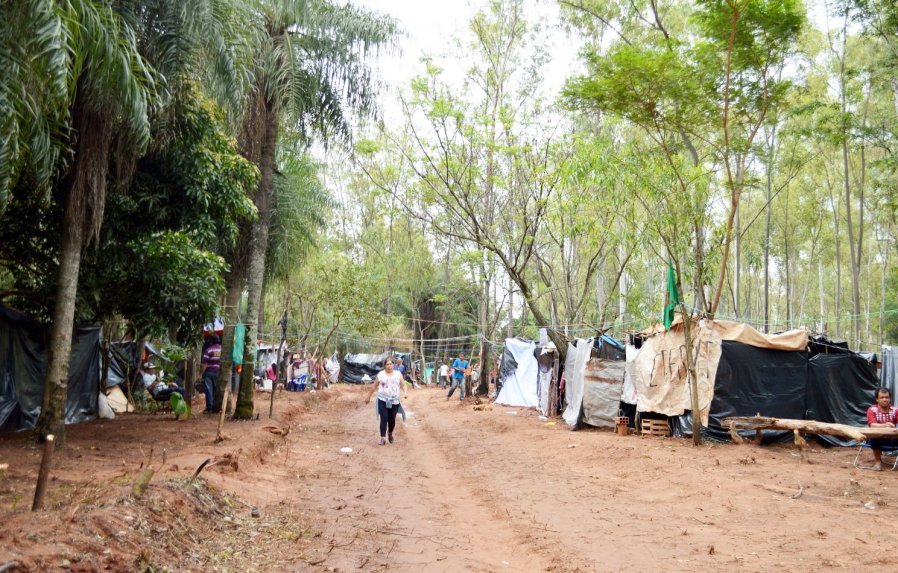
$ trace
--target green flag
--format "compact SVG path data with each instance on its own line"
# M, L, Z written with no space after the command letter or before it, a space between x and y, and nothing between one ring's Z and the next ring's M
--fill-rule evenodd
M676 307L680 302L678 295L676 283L676 279L673 267L669 264L667 276L667 287L665 297L665 303L663 313L663 321L666 329L669 330L673 321Z
M233 365L243 364L245 325L238 323L235 327L235 335L232 355Z

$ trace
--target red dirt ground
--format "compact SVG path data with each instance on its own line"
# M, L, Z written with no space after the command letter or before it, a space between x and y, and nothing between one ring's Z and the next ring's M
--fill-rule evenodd
M0 435L0 462L11 466L0 488L0 566L15 560L18 571L353 571L450 572L753 571L823 569L865 570L883 567L883 547L898 547L894 518L898 503L898 473L851 469L855 450L813 448L807 465L790 446L693 445L681 439L616 435L606 431L569 432L562 421L541 422L535 412L501 407L475 412L472 402L447 401L437 388L413 390L407 404L409 420L398 428L396 445L377 446L373 405L364 405L364 389L343 386L315 394L278 394L275 419L267 419L267 394L257 394L260 421L226 423L229 440L214 444L216 420L202 416L178 423L169 416L135 414L67 427L68 447L56 452L44 511L29 512L41 453L28 435ZM157 471L144 496L132 496L133 481L147 463ZM217 462L191 481L192 472L208 457Z

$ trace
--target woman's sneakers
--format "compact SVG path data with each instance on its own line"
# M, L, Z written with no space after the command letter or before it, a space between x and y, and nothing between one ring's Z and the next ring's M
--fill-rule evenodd
M386 442L385 438L381 437L379 441L379 445L384 446Z
M388 440L390 444L394 443L394 438L391 432L388 436Z

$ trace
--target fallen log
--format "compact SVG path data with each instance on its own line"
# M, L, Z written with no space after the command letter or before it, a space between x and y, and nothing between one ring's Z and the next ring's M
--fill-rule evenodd
M766 429L798 431L802 433L832 435L849 438L858 441L864 441L871 438L898 438L898 428L877 428L849 426L842 424L828 423L810 420L785 419L760 416L751 416L749 417L730 417L722 420L723 427L734 426L741 429L762 430Z

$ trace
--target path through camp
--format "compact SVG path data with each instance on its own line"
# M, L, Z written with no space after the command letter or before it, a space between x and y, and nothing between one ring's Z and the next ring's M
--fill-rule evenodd
M560 420L547 422L531 411L493 406L491 410L475 411L473 402L448 401L437 388L413 390L407 404L409 419L398 427L396 444L377 446L373 405L366 405L361 388L344 387L315 395L283 394L274 420L227 424L232 440L214 444L214 421L201 418L179 423L161 417L125 416L98 430L89 423L71 427L69 448L61 453L47 511L35 515L18 506L10 510L10 501L28 495L29 472L37 472L38 451L20 437L0 439L0 457L17 457L5 491L0 491L1 518L11 525L0 532L0 562L19 560L22 570L134 570L133 563L163 565L178 571L582 571L798 570L813 566L859 571L879 564L881 547L898 545L893 516L898 503L898 473L851 470L852 449L814 449L806 466L788 446L708 445L695 448L686 440L616 435L607 431L570 432ZM146 452L155 434L168 431L168 458L144 498L132 500L129 481L139 470L122 450ZM196 483L188 480L198 463L209 456L217 461ZM103 435L117 442L113 453L89 444ZM87 494L102 476L110 477L100 494ZM146 532L157 533L148 544Z
M470 403L446 402L441 391L423 390L412 394L410 419L393 446L376 446L372 408L346 402L337 433L324 438L315 458L323 474L303 488L303 502L319 509L324 534L343 544L329 553L326 562L345 571L365 567L410 571L675 571L709 568L752 571L793 570L813 564L853 569L877 563L876 546L897 541L891 513L898 504L898 475L843 469L854 453L847 450L818 450L814 464L801 466L791 449L732 445L694 447L687 441L658 438L621 437L609 432L569 432L561 421L545 423L533 411L496 407L489 411L474 411ZM356 448L351 456L339 457L331 453L344 445ZM332 419L322 418L309 431L325 430ZM876 510L865 509L864 503L873 501Z

